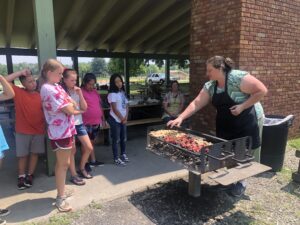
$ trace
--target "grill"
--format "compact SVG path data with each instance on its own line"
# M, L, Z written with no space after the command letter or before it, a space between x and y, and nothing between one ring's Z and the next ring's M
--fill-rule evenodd
M147 150L148 150L157 155L167 158L189 170L189 194L195 197L201 196L201 182L204 181L209 184L217 184L228 185L271 169L270 167L254 162L253 152L251 149L251 137L246 137L230 140L226 140L210 135L189 129L177 128L171 129L164 126L166 125L150 126L147 132ZM171 135L159 135L159 132L167 132L178 134L175 138L170 138ZM186 138L192 143L199 143L194 146L189 145L188 142L184 143L182 137Z
M167 158L181 165L188 170L204 173L216 170L224 167L231 168L243 164L248 163L254 159L251 149L251 137L246 137L230 140L225 140L214 136L188 129L178 128L170 129L163 126L153 126L148 128L148 132L147 149L156 154ZM163 136L153 136L154 131L159 131L161 130L175 130L192 139L199 138L210 143L210 145L199 147L198 152L194 152L181 146L180 144L167 142Z

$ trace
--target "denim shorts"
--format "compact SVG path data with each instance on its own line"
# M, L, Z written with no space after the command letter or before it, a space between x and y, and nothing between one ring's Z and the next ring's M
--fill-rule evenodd
M77 134L76 136L83 136L88 134L86 129L84 125L82 124L78 125L75 125L76 130Z
M90 140L94 140L97 136L100 129L100 125L85 125L86 130L90 139Z

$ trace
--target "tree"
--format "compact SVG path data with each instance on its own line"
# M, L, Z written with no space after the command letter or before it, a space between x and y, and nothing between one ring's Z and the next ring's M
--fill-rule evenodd
M143 67L144 65L144 59L140 59L132 58L130 59L129 60L129 70L130 76L137 76L145 73L145 71ZM124 74L124 59L120 58L112 58L108 64L108 70L110 74L117 73Z
M80 62L82 63L79 63L79 71L78 71L80 76L82 76L87 73L92 71L91 62L86 62L88 63L84 62Z
M93 73L98 74L107 74L107 65L104 59L102 58L94 58L92 61L91 65L91 69Z
M14 64L13 65L13 70L14 72L22 70L26 68L30 69L32 74L34 75L38 75L40 74L39 71L38 65L37 63L33 63L21 62L22 63Z
M0 74L3 75L7 75L7 66L4 64L0 64Z

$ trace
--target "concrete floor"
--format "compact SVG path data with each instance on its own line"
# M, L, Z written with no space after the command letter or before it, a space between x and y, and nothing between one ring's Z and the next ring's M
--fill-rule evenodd
M159 182L186 176L188 172L177 165L168 160L155 155L145 150L146 144L146 126L129 127L128 133L127 152L131 162L125 167L119 167L112 164L112 157L111 146L96 146L95 150L98 160L105 162L105 166L95 168L93 172L94 178L90 180L86 180L86 186L76 186L67 181L68 187L74 189L75 193L69 200L75 210L82 208L94 201L101 203L127 195L135 191L141 190L148 186ZM46 174L46 162L44 157L40 157L38 167L35 175L34 186L28 189L22 191L18 190L16 185L17 179L17 160L15 156L14 138L10 129L6 127L4 130L9 142L11 149L6 152L6 156L3 161L3 165L0 171L1 182L0 187L0 208L10 208L11 214L5 218L8 224L18 224L22 222L35 221L46 218L58 212L53 205L56 195L55 182L54 177L48 177Z

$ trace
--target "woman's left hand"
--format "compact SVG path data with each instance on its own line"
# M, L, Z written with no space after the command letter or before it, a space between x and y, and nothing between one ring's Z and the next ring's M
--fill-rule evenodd
M231 112L234 116L238 116L239 114L243 112L244 108L243 109L243 105L239 104L240 105L235 105L230 108Z

